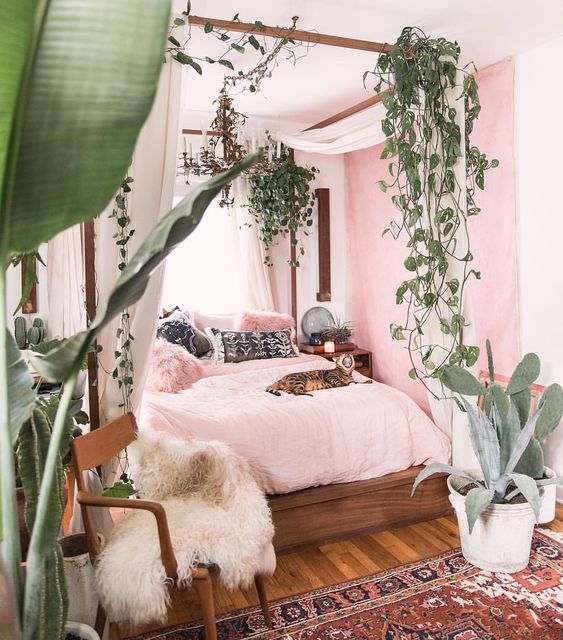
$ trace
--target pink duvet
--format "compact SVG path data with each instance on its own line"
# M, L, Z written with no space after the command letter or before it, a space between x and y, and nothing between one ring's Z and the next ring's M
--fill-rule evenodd
M316 356L302 356L283 360L256 361L232 365L221 365L209 369L210 376L200 380L183 392L176 394L145 392L139 428L164 431L180 438L195 437L226 442L237 452L249 460L262 487L268 493L284 493L315 486L374 478L418 464L449 461L450 442L414 402L402 392L382 384L358 385L315 392L313 397L275 396L264 391L267 386L289 372L329 368L334 364ZM355 373L355 380L365 380L362 375Z

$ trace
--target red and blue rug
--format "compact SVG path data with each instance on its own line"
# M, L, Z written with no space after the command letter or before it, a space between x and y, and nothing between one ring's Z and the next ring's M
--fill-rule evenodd
M563 545L550 536L537 532L534 536L530 565L525 570L513 575L484 572L470 565L456 549L431 558L355 580L272 602L274 628L268 631L258 608L235 611L219 618L217 627L219 640L236 640L247 638L266 640L553 640L563 640ZM200 624L192 623L140 636L134 640L204 640L204 634Z

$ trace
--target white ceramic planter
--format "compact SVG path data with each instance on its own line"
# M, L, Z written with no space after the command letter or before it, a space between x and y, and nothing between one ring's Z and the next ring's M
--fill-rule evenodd
M76 622L68 621L65 627L65 632L70 634L71 633L76 636L84 640L100 640L98 633L91 627L87 625L80 622Z
M540 524L550 523L555 518L556 500L556 485L548 485L543 488L543 493L541 501L541 505L538 522ZM556 475L555 471L548 467L544 467L545 475L549 478L554 478Z
M78 541L86 550L85 534L81 533L65 537L59 540L63 546L65 580L66 580L69 602L68 619L82 624L94 626L98 603L98 598L96 592L94 569L87 551L68 557L66 542Z
M465 479L450 475L448 482L450 493L449 499L456 513L460 534L463 555L472 564L482 569L494 572L513 573L520 571L528 565L535 519L532 509L527 502L522 504L510 505L492 504L480 515L470 535L465 510L465 497L457 491L469 482Z

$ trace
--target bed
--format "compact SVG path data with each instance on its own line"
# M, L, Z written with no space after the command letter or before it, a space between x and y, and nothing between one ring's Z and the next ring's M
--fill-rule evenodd
M423 463L449 461L449 440L408 396L383 384L359 384L316 392L312 397L283 395L279 397L264 392L267 386L289 372L331 368L333 363L314 355L302 354L296 357L213 365L206 366L207 375L182 392L174 394L145 391L140 423L141 428L165 432L180 438L193 437L224 441L250 462L257 480L269 496L276 527L276 548L280 551L433 517L449 512L445 482L439 477L425 484L413 499L409 497L413 479ZM354 379L361 383L365 378L355 371Z

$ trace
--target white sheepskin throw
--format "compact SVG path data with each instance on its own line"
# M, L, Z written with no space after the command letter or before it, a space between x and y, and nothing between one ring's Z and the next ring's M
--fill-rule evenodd
M272 546L273 530L270 511L265 498L252 476L248 464L223 443L194 440L182 441L160 434L156 436L142 435L129 449L133 477L141 498L157 500L165 507L173 546L178 563L178 582L180 586L191 583L190 569L199 563L219 565L219 578L227 589L249 588L256 573L271 574L275 569L275 557ZM144 511L133 511L117 521L111 536L99 557L96 566L96 575L99 597L111 621L138 625L154 621L164 621L169 601L168 580L161 562L156 520L152 514Z
M187 388L193 383L206 375L205 366L182 346L170 343L159 338L155 342L145 385L148 390L169 393L177 393Z

